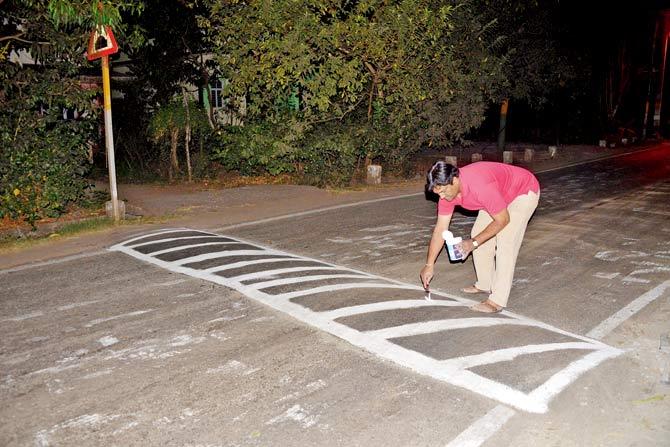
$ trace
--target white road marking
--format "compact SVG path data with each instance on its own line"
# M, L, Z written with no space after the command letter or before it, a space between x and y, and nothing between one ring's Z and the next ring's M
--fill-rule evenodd
M124 244L130 246L133 242L150 237L154 236L167 234L172 233L191 231L200 231L187 228L163 228L158 230L137 236L125 241ZM152 243L156 243L153 240Z
M609 279L609 280L613 279L619 275L621 273L617 272L611 273L598 272L593 275L595 277L597 277L603 279Z
M445 447L479 447L498 431L510 418L516 414L515 410L503 405L497 405L455 438ZM596 339L602 339L622 323L661 296L670 285L669 279L637 298L587 333L587 336ZM559 393L558 389L562 384L558 378L553 381L551 380L539 388L542 392L552 395ZM576 378L584 369L592 368L583 362L574 364L570 374ZM590 353L591 358L582 358L588 363L601 362L605 359L598 356L598 352Z
M39 317L44 315L44 311L35 311L30 313L13 317L5 318L1 320L0 321L12 321L16 322L34 318Z
M287 285L304 280L304 276L267 281L255 284L244 284L239 281L213 274L212 268L200 270L184 266L196 260L217 259L223 262L234 253L240 254L239 250L196 256L169 262L139 252L122 243L109 248L172 271L213 282L236 290L262 303L294 317L301 321L345 340L352 344L421 374L458 386L529 412L547 412L549 400L577 378L579 374L606 359L620 355L621 351L594 340L553 327L506 311L502 315L506 318L466 318L412 324L366 332L362 332L333 320L339 316L348 315L367 309L371 311L383 309L406 308L406 300L398 300L392 304L379 304L358 306L327 312L316 312L290 299L349 289L363 289L367 288L417 291L417 303L427 303L422 298L424 288L352 269L352 281L362 278L374 281L317 286L307 290L299 290L276 294L269 294L261 291L273 285ZM585 348L594 351L555 374L543 388L527 393L469 371L456 361L448 363L391 342L385 338L428 333L458 327L467 328L496 324L535 326L585 343L565 345L561 348L549 342L545 348L534 345L520 347L515 350L507 350L497 354L502 359L548 350ZM322 266L342 268L333 264L306 257L291 256L283 252L238 239L240 243L244 243L259 249L242 251L245 255L268 256L273 255L299 262L313 262L315 271ZM440 298L446 298L451 302L464 307L471 305L472 301L438 291L432 291L437 300L428 303L441 302ZM471 364L483 360L471 357L462 361ZM317 275L321 280L340 275Z
M239 256L250 256L262 254L280 254L280 252L270 250L266 253L260 250L232 250L228 251L224 251L202 254L180 259L178 261L177 265L183 265L198 262L214 259L226 257Z
M314 271L331 270L336 271L349 270L342 268L325 266L321 267L308 267L296 267L261 271L228 278L231 280L241 282L255 279L259 279L287 273L301 272L306 271Z
M62 311L66 310L70 310L74 308L81 307L96 303L100 301L101 300L93 300L91 301L77 302L66 305L59 306L56 310Z
M583 342L564 342L562 343L551 343L535 345L528 345L485 352L479 354L444 360L443 365L463 369L512 360L521 355L526 355L534 353L550 352L550 351L575 349L594 350L594 344Z
M255 283L252 286L260 290L277 286L324 280L331 279L345 279L349 278L356 279L367 279L368 275L354 274L334 274L330 275L321 275L303 276L299 277L278 279Z
M358 288L383 288L394 289L417 290L424 290L421 287L409 285L402 285L383 283L357 283L341 284L316 287L311 289L285 293L276 296L284 300L290 300L298 297L321 293Z
M602 322L597 326L587 333L588 336L597 339L602 339L611 332L623 322L637 313L642 309L662 295L666 289L670 288L670 280L667 280L634 300L623 308Z
M25 264L2 270L0 270L0 274L6 274L18 272L34 268L53 265L71 261L95 256L102 255L109 252L106 250L99 250L91 252L83 253L67 256L60 258L44 261Z
M534 322L507 318L485 318L456 318L452 319L438 320L394 326L372 331L367 331L366 335L388 339L413 336L449 330L478 327L488 327L500 325L511 325L534 326Z
M420 196L425 194L424 193L413 193L356 202L295 213L291 213L269 218L229 225L227 226L203 230L206 231L221 231L240 228L308 215L321 213L333 210L341 209L374 203L386 201ZM79 259L106 254L108 250L99 250L93 252L76 254L57 259L40 262L26 264L13 267L8 269L0 270L0 274L12 273L37 267L52 265ZM548 172L552 172L567 168L589 164L609 159L621 157L637 153L641 153L658 149L658 145L650 148L609 156L602 157L560 166L559 167L535 171L535 174L540 174ZM139 236L126 242L126 243L143 238L148 236L172 232L185 231L189 230L185 228L180 229L161 229L156 232ZM475 219L473 218L467 218L466 223Z
M219 242L213 242L193 244L189 245L177 246L165 249L155 251L147 254L155 256L167 253L175 252L180 250L184 250L193 248L210 246L219 245L229 245L237 242L230 242L223 241Z
M510 418L516 414L516 411L503 405L498 405L452 440L446 447L477 447L483 444L491 435L499 430Z
M430 302L417 300L397 300L393 301L386 301L356 306L343 307L334 310L320 313L325 317L334 320L342 317L379 311L425 307L441 306L446 307L462 307L463 304L455 301L447 300L431 300Z
M321 213L329 211L343 209L347 208L392 200L400 199L419 196L425 194L422 192L420 193L413 193L367 200L332 206L300 212L286 214L274 217L248 222L230 225L209 230L215 232L224 231L232 229L242 228L248 226L268 223L291 218L298 217Z
M114 316L110 317L96 319L89 322L83 327L89 328L93 326L98 324L123 318L131 317L141 315L153 311L153 309L149 309L145 310L142 310L128 313Z
M160 242L163 243L178 241L186 240L199 239L205 237L213 237L209 235L205 234L203 235L189 236L185 236L170 238L161 239ZM132 248L136 249L158 243L155 241L149 241L137 244L131 244Z
M274 257L276 258L257 259L259 260L242 261L234 263L219 266L215 266L208 269L203 270L204 272L211 273L215 273L231 269L253 265L266 263L281 262L286 262L299 260L299 258L293 257Z

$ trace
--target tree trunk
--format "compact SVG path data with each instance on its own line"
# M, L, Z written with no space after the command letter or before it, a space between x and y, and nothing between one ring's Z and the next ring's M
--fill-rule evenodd
M506 120L508 111L509 99L505 98L502 102L500 112L500 120L498 136L498 150L500 151L504 150L505 143Z
M177 151L179 136L179 129L175 128L171 130L171 142L170 163L169 180L172 181L173 179L173 173L175 174L178 172L179 168L177 155Z
M191 134L190 115L188 99L188 95L185 87L182 85L183 100L185 111L186 120L185 125L185 151L187 167L188 179L188 183L192 182L192 171L190 159L190 148Z

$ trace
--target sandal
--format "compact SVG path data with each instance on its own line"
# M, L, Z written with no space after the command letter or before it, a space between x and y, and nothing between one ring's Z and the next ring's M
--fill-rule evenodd
M504 308L491 301L487 299L470 307L471 310L483 313L500 313Z
M462 292L470 294L487 293L487 294L491 292L487 291L485 291L477 288L477 287L473 285L461 289Z

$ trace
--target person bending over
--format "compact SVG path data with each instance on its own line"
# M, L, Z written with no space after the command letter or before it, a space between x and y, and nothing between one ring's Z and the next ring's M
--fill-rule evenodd
M420 275L423 286L427 291L434 274L434 264L443 246L442 232L448 229L456 204L466 209L479 211L471 232L471 239L464 240L456 246L463 254L464 259L472 252L477 280L474 285L464 288L463 292L472 294L483 293L489 294L487 299L473 306L472 310L488 313L500 312L508 304L517 257L527 225L537 206L540 194L539 181L530 171L516 166L493 162L476 162L460 168L439 160L430 169L427 175L426 189L440 196L437 206L437 219L428 248L426 263L421 270Z

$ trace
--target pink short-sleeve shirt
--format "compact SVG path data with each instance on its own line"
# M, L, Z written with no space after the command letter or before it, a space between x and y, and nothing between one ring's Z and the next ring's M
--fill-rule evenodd
M539 183L536 177L529 171L521 167L495 162L476 162L459 169L459 176L461 187L459 195L451 201L440 199L438 203L438 215L445 215L452 214L456 205L471 210L484 210L491 215L497 214L507 207L517 197L531 192L539 193Z

